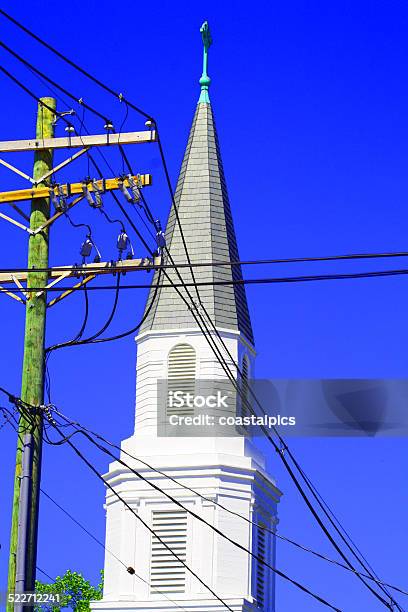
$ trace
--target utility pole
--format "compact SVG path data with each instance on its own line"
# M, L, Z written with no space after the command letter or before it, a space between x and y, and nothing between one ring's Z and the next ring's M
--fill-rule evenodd
M19 585L26 591L34 591L37 544L39 493L41 466L43 421L40 409L29 421L21 413L17 446L9 562L8 592L14 592L16 583L16 566L19 568ZM46 310L46 291L39 295L32 293L27 296L21 395L21 399L32 406L42 406L44 397L44 353ZM49 238L49 225L39 233L30 234L28 250L28 269L48 268ZM36 139L52 138L54 134L54 123L56 102L54 98L41 98L38 105L36 129ZM30 228L33 232L47 221L50 215L50 197L32 199L30 219ZM39 179L52 169L53 151L48 148L35 153L33 179ZM20 495L23 455L23 448L25 453L29 453L28 466L23 478L29 478L28 494L24 494L24 506L20 507ZM45 287L48 280L48 272L30 272L27 276L27 287ZM14 604L8 603L7 611L13 612ZM38 186L46 186L45 181Z
M13 498L8 583L8 594L35 590L38 523L43 433L43 420L46 311L100 275L115 274L156 269L161 263L160 250L152 257L133 258L134 252L129 238L123 228L117 242L118 261L103 262L90 233L81 246L82 266L73 264L49 268L49 232L52 224L84 200L94 209L103 209L103 195L114 190L120 191L128 205L141 206L141 189L152 184L151 174L123 175L118 177L94 179L87 177L80 182L61 184L53 182L56 173L96 147L151 143L156 141L157 135L150 121L149 130L117 134L112 132L110 121L104 127L107 133L77 137L72 135L73 128L66 120L68 137L54 138L56 119L61 116L56 110L55 98L44 97L38 100L36 137L28 140L0 141L0 153L34 152L34 171L32 177L0 157L0 164L30 182L30 188L10 191L0 193L0 205L9 204L23 217L24 223L0 212L0 218L29 234L27 271L11 271L0 274L0 287L4 293L25 306L26 310L20 413ZM78 282L48 301L48 291L61 281L70 278L76 278ZM81 149L57 165L53 167L53 153L55 149ZM25 609L23 605L7 601L7 612ZM16 204L31 201L30 217ZM93 249L98 253L94 263L85 262ZM4 288L3 284L17 285L17 293ZM51 210L51 201L55 210Z

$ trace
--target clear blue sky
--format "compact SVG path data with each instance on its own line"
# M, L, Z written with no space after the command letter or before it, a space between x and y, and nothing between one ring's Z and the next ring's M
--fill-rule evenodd
M157 1L146 3L73 0L69 3L6 2L2 6L71 57L158 118L173 183L176 179L198 94L197 82L201 68L201 45L198 29L204 19L210 20L214 41L210 56L211 98L215 112L242 259L407 250L408 86L406 76L408 61L408 10L401 2L309 2L271 3ZM248 294L258 351L258 377L407 377L407 278L395 278L249 287ZM408 502L406 443L404 439L324 439L293 440L292 447L303 466L383 579L407 587L405 564L407 545L406 509ZM115 344L69 349L52 357L53 399L66 413L118 441L133 433L136 343L130 337ZM104 537L104 488L66 448L45 448L43 487L99 537ZM38 565L52 575L75 569L95 581L103 564L103 551L46 500L42 499ZM383 609L354 577L279 542L277 564L284 571L349 612ZM0 18L3 39L56 79L105 112L120 126L126 110ZM334 556L275 457L270 455L270 467L284 493L280 508L280 533ZM2 366L0 384L19 393L25 309L5 296L0 296ZM33 135L36 107L32 101L1 75L0 139L28 138ZM1 453L0 583L5 585L15 434L3 427ZM136 171L153 173L155 183L146 194L153 209L165 221L169 205L156 145L128 149ZM78 294L51 310L48 322L48 344L71 338L82 324L83 300ZM404 260L249 269L246 276L331 271L360 271L405 266ZM84 234L62 221L53 228L50 259L54 265L79 262L78 249ZM1 267L26 264L26 234L1 222ZM96 239L105 259L115 258L116 229L103 223L97 214L83 206L71 214L76 221L92 221ZM144 291L123 293L112 330L119 332L135 324L144 308ZM323 607L278 579L277 612L314 611ZM105 320L113 296L107 293L91 294L90 332ZM42 96L49 90L2 52L0 61ZM24 181L0 170L2 189L25 187ZM86 162L81 160L62 177L80 181L86 173ZM123 129L143 129L143 120L130 112ZM106 459L88 450L102 473L107 469ZM87 113L85 119L91 131L100 131L100 123ZM29 171L32 160L22 154L18 163ZM121 167L115 153L108 153L115 170ZM136 254L146 254L135 239ZM150 277L144 273L139 278L147 283Z

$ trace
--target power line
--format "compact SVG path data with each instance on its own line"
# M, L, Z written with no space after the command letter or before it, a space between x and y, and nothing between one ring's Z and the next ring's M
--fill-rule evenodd
M307 498L290 468L290 467L284 459L281 454L284 463L296 485L314 516L318 521L323 530L332 543L343 558L354 571L355 569L349 561L345 556L332 538L327 530L324 526L320 519ZM233 361L235 363L223 341L223 340L210 317L204 306L201 301L197 286L195 282L193 271L189 265L191 271L198 299L202 308L207 316L216 334ZM385 600L374 591L364 580L360 575L359 577L362 581L373 594L388 607L390 607ZM279 450L276 445L270 437L268 432L264 432L274 446L275 450ZM190 260L188 252L187 246L184 240L183 241L184 247L186 252L187 258L190 265ZM186 288L187 284L182 280L180 273L176 268L177 273L179 277L182 282L183 287ZM183 235L183 231L176 210L176 214L181 234ZM187 289L187 292L190 299L194 308L197 308L192 298ZM383 587L381 587L384 592L389 596L392 602L394 601L387 591L385 591ZM217 357L221 364L222 356L221 354ZM199 325L202 332L206 335L201 325ZM282 438L278 435L282 445L283 443ZM198 313L202 322L203 322L202 316ZM352 551L354 555L361 562L356 555L354 551ZM173 261L170 253L168 253L171 260ZM175 207L174 197L173 199L173 206ZM246 282L240 279L238 282ZM225 362L225 360L223 360L228 369L229 370L228 366ZM175 287L175 285L172 281L172 286ZM332 278L328 276L324 279ZM197 322L197 318L192 310ZM238 365L235 364L238 370L239 371ZM208 341L210 337L206 336ZM167 274L166 273L166 277L169 278ZM179 291L178 292L181 297L182 297ZM206 328L207 332L208 334L208 328ZM362 564L365 569L367 568ZM353 275L352 277L358 277ZM342 278L345 276L343 274Z
M276 444L265 427L261 426L263 432L278 454L282 461L291 478L315 519L325 534L337 551L350 567L355 571L354 567L333 538L321 519L305 493L295 474L286 459L283 451L288 448L279 433L275 427L273 429L279 440L281 447ZM218 360L240 396L242 397L242 391L238 386L227 363L216 345L216 344L209 331L187 288L187 293L191 301L192 305L201 321L204 325L206 332L203 329L193 309L191 311L202 332L206 338L216 356L218 350ZM219 333L211 318L204 306L203 309L212 326L214 331L241 377L242 373L239 367ZM390 605L356 572L357 576L376 598L380 600L385 606L391 609ZM264 414L264 411L262 406L252 390L250 389L252 395ZM396 603L397 607L401 609L389 593L381 586L379 587L389 596L392 603ZM245 403L253 414L255 414L253 407L249 405L246 397L243 397ZM357 556L353 550L354 555L359 561L369 574L370 572ZM299 467L291 453L290 457L299 471ZM184 299L180 292L177 290L180 296ZM181 278L179 271L177 270L178 275Z
M181 297L182 297L182 296L181 295Z
M41 493L46 497L74 523L109 554L114 558L128 571L129 567L111 550L98 538L91 532L67 510L44 490L41 487ZM175 605L180 609L186 612L185 608L181 607L177 602L169 598L165 592L161 591L152 585L135 571L131 574L146 584L157 593L164 596L169 601ZM43 571L38 567L36 568L40 571ZM56 581L50 579L54 582ZM50 578L46 573L46 575Z
M282 455L280 455L284 463L286 468L294 481L299 491L306 502L313 515L319 523L323 530L334 546L351 568L355 569L332 538L327 530L324 526L316 512L305 495L290 467ZM228 374L229 368L223 359L222 354L217 354L217 349L216 345L212 346L212 340L211 335L207 335L209 330L206 326L207 334L204 330L201 324L200 324L194 311L190 309L200 328L210 345L220 363L224 368L223 361L227 368L226 373ZM189 308L188 302L186 300L172 281L166 272L164 270L165 275L171 283L185 303L188 308ZM364 583L374 595L384 603L389 608L388 604L362 579ZM212 321L204 307L204 311L205 311L215 332L226 348L224 343ZM270 436L268 432L264 432L274 446L275 450L279 451L279 449ZM127 214L126 215L133 228L138 232L137 228L133 224ZM187 292L195 310L197 308L194 303L187 289ZM182 285L186 288L186 284L182 281ZM198 313L199 317L203 321L202 316ZM178 271L179 278L183 281ZM198 291L196 286L197 295L199 296ZM146 244L143 239L144 244L148 248ZM282 439L280 437L281 443L283 443ZM216 350L214 352L214 346ZM121 208L124 213L122 206Z
M165 168L166 176L168 183L170 187L170 191L172 195L173 203L174 206L175 204L174 199L169 182L169 178L165 161L160 141L159 139L159 145L162 157L163 164ZM197 296L200 302L201 302L197 287L196 285L195 289L196 287ZM102 83L102 85L105 89L109 90L110 89L103 85ZM193 270L191 268L192 277L194 278ZM95 78L90 75L86 75L91 77L96 82ZM111 92L113 95L117 95L113 91L112 89ZM189 260L187 249L186 250L187 257ZM8 17L4 12L3 10L2 13L6 15ZM176 211L176 216L177 214L177 209ZM190 298L191 300L191 296L189 296ZM206 313L207 315L208 317L208 313ZM212 322L210 318L211 324ZM132 106L131 103L130 106Z
M45 576L53 583L55 582L55 579L51 577L48 573L43 570L38 566L36 566L36 569Z
M169 173L157 124L153 118L144 112L124 97L123 94L119 94L111 88L75 63L57 50L52 46L8 14L4 10L0 9L1 14L37 41L84 75L106 91L122 102L123 101L131 108L142 114L154 123L156 128L158 146L167 185L172 202L173 207L188 262L190 266L190 270L193 281L195 284L195 278L182 227L180 222L179 215L174 196ZM112 194L120 207L123 213L129 219L127 214L119 202L114 193ZM197 287L196 286L197 299L201 302Z
M389 258L408 257L408 252L360 253L326 256L287 258L250 260L234 261L235 260L227 261L213 261L191 262L192 268L246 266L261 265L300 263L366 259ZM21 267L17 268L0 268L0 273L33 272L32 268ZM183 268L190 268L190 264L178 262L177 264L161 264L155 267L164 269ZM55 266L44 268L35 268L35 272L66 271L66 266ZM111 271L123 271L122 267L113 265L108 266ZM86 266L77 265L75 269L79 272L87 272ZM99 267L94 267L93 270L106 270L106 265ZM139 268L149 270L152 266L142 266Z
M204 333L203 329L201 328L203 332ZM337 548L339 551L338 547ZM299 490L301 490L300 488ZM376 596L378 596L377 594ZM167 277L167 274L166 275ZM173 285L174 287L174 284ZM184 285L183 284L183 286L184 286ZM207 329L207 331L208 331L208 330ZM316 516L317 518L317 515ZM327 534L328 536L328 533ZM370 590L371 590L371 589L370 588ZM385 602L384 601L384 603L385 603Z
M281 577L287 580L297 587L323 604L333 610L340 612L340 609L335 607L319 596L315 594L306 587L291 578L281 571L269 564L261 557L244 546L229 537L215 526L209 523L199 515L184 505L171 495L147 479L143 475L121 459L117 457L106 448L94 440L85 431L77 430L73 433L80 433L85 436L88 440L103 452L120 463L142 480L150 486L162 494L179 507L204 524L212 529L216 533L241 550L245 552L274 572ZM74 446L70 439L71 436L64 436L54 421L50 419L50 421L58 432L63 440L67 442L70 446L74 448ZM106 481L103 482L113 490ZM123 498L121 501L127 505Z
M53 405L51 410L67 422L67 426L74 426L92 435L138 462L142 464L150 470L168 479L182 488L191 492L201 499L210 503L256 527L270 533L275 537L317 557L329 563L337 566L350 572L355 572L345 565L297 542L292 539L280 534L276 531L254 521L228 508L214 499L206 497L196 490L186 485L170 475L154 467L140 458L130 453L101 435L77 422L70 419ZM113 556L127 569L126 564L122 561L97 538L54 499L41 488L41 492L85 532L109 553ZM374 581L378 584L391 588L405 595L408 595L408 591L379 579ZM364 577L373 580L373 577L357 572ZM8 409L0 408L1 410L5 410L9 413ZM15 414L19 411L15 410Z
M37 68L27 60L14 51L8 46L4 42L0 41L0 46L6 50L10 54L17 59L17 60L50 84L54 87L58 89L65 95L73 100L78 104L82 106L100 118L106 123L110 120L94 108L86 103L84 101L82 97L79 97L73 94L65 88L55 81L49 77L43 72Z
M230 606L221 598L220 598L206 582L199 577L195 571L191 569L187 563L176 553L171 548L144 520L123 498L114 488L114 487L101 476L96 468L71 441L70 439L66 439L66 442L78 456L98 478L103 482L105 486L109 488L112 492L145 527L175 558L191 575L199 581L201 585L205 587L222 605L231 612L234 612ZM52 423L60 435L62 439L64 439L64 435L56 424Z
M189 307L189 304L181 292L176 288L177 292L190 310L200 329L213 351L216 357L239 394L242 396L241 390L238 386L223 356L212 337L204 320L188 289L185 286L192 308ZM276 451L277 451L294 483L298 489L309 509L326 535L337 551L351 568L355 569L351 563L335 541L322 521L315 509L307 497L294 473L279 447L272 438L266 428L261 426L262 430ZM205 313L211 324L215 333L223 346L240 375L243 376L238 365L235 361L219 332L201 301L197 287L196 288L197 295L202 309ZM359 578L376 598L380 600L386 607L390 608L390 605L360 576L356 574ZM274 431L278 438L282 446L286 447L284 442L278 431L274 427ZM260 408L264 412L262 406L251 389L251 392ZM380 587L390 598L394 604L393 598L385 591L383 587ZM179 272L176 267L176 271L181 281L184 282ZM173 261L168 249L166 249L171 261ZM253 412L253 408L249 405L250 412ZM247 398L244 398L245 403L248 404ZM365 569L367 568L362 564Z
M79 521L69 512L43 489L40 488L41 493L58 508L75 524L91 538L108 553L114 558L128 571L129 567L111 550ZM131 574L146 584L156 592L162 595L169 601L175 605L181 610L185 610L185 608L181 607L178 603L171 599L162 591L156 588L134 571ZM49 578L52 582L56 581L44 572L37 566L37 569Z
M119 290L169 288L179 288L217 286L252 285L284 284L334 280L345 280L402 276L408 275L408 269L391 270L370 272L340 274L322 275L315 275L288 277L270 277L254 279L245 279L214 281L192 282L185 282L165 284L137 284L121 285ZM55 292L68 290L77 291L83 291L84 287L59 286L55 287L44 288L36 287L24 288L24 292L35 292L40 290L48 292ZM117 290L116 285L89 285L86 290ZM0 287L0 293L6 293L10 291L4 287Z
M40 98L38 97L27 87L19 80L2 66L0 64L0 71L4 73L5 75L22 89L30 96L38 102L38 104L45 108L51 112L55 115L59 116L67 125L70 125L69 121L66 118L51 107Z
M196 490L186 485L170 475L154 467L142 459L130 453L118 445L110 441L101 435L77 422L70 419L54 406L51 410L61 417L67 422L68 426L75 426L123 453L132 459L140 463L155 473L161 475L179 486L183 489L193 493L204 501L211 503L232 515L233 515L258 528L270 533L275 537L291 544L304 551L312 554L323 560L340 567L350 572L357 573L368 579L373 580L371 576L365 575L355 571L343 564L309 548L287 537L280 534L276 531L254 521L228 508L214 499L206 497ZM378 579L374 581L378 584L391 588L405 595L408 595L407 591Z
M41 38L11 16L2 9L0 9L0 14L1 14L19 28L64 61L109 93L122 102L126 101L129 106L130 107L148 119L154 119L149 115L130 102L120 93L118 93L78 65Z

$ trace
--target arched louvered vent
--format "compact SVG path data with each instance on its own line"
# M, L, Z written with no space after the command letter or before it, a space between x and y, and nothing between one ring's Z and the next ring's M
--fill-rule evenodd
M168 358L168 399L176 392L180 392L184 395L188 393L194 394L195 390L196 368L196 353L194 349L190 344L182 343L173 347L169 353ZM185 403L182 407L171 406L168 402L167 411L168 416L175 415L186 415L194 413L194 406L188 407Z
M156 535L152 535L151 548L150 585L152 593L183 593L185 590L186 570L182 563L167 549L164 543L175 553L180 560L186 562L187 536L187 511L153 511L152 516L152 529Z
M258 558L257 563L256 598L257 606L263 610L265 605L266 583L266 575L265 566L263 562L267 561L267 533L265 530L265 524L259 523L257 530L257 554Z

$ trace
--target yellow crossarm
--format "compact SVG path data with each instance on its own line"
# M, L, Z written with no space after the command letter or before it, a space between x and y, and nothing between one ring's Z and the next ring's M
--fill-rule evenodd
M1 192L0 193L0 203L11 203L40 198L49 197L53 188L55 191L56 196L57 194L57 188L42 187L34 188ZM119 178L106 179L104 188L108 191L118 189ZM133 177L135 182L139 176L143 187L152 185L152 176L149 174L143 174ZM82 183L70 183L70 191L72 195L78 194L82 193ZM62 185L64 195L68 195L68 185ZM88 183L88 187L89 191L93 191L92 183ZM96 181L97 186L102 188L102 181ZM129 187L129 183L126 178L124 181L125 186Z

